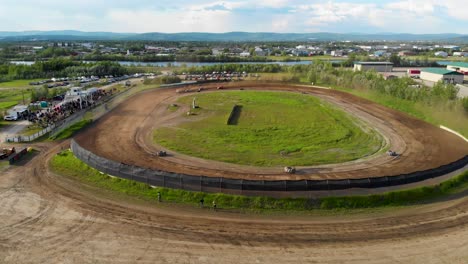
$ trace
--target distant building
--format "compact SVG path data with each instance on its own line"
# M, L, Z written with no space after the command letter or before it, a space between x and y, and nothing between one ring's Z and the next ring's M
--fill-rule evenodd
M468 57L468 52L453 52L453 56L458 57Z
M448 56L448 53L443 51L437 51L439 52L435 52L434 55L437 57L444 57L444 58Z
M463 74L456 71L444 69L442 68L425 68L421 70L420 78L423 80L434 82L442 81L446 83L459 84L463 83L464 78Z
M444 45L443 48L448 49L450 49L454 51L456 50L460 50L460 47L459 46L451 45Z
M212 55L216 56L221 55L223 55L223 51L225 50L218 48L213 48L212 51Z
M342 57L344 54L343 50L334 50L332 51L331 52L331 56L338 57Z
M387 52L384 50L378 50L380 51L375 51L374 54L374 56L379 57L385 56Z
M412 51L400 51L398 54L398 56L412 56L416 55L416 53Z
M240 53L239 56L242 57L249 57L250 56L250 52L246 51L244 51Z
M254 52L256 56L264 56L268 55L266 53L266 51L265 51L261 48L260 47L256 47Z
M354 65L354 71L359 71L374 70L378 72L392 72L393 68L393 63L389 62L355 62Z
M468 63L464 62L452 62L446 66L447 70L450 70L459 72L463 74L468 75Z

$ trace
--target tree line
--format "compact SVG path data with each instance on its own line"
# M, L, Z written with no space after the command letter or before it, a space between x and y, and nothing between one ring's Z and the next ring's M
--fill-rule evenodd
M118 76L135 73L136 69L125 67L115 62L94 62L86 63L63 58L55 58L47 61L38 61L31 65L19 65L7 63L0 64L0 82L22 79L30 79L60 77L95 76L100 76L111 75Z

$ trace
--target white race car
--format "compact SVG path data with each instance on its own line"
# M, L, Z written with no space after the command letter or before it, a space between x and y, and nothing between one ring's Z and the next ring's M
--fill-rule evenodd
M4 120L9 121L16 121L18 119L17 115L6 115L4 118Z

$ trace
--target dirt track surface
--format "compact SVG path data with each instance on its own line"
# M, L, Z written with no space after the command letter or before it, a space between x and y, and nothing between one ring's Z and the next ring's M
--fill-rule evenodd
M276 90L302 93L306 96L316 96L330 102L360 118L363 122L379 131L391 149L401 153L401 157L393 158L383 154L375 155L351 162L310 167L300 167L298 173L294 175L283 174L281 167L263 168L237 165L200 159L169 151L170 157L157 158L155 152L161 148L152 144L152 131L158 127L174 123L187 109L182 109L174 113L168 114L166 108L179 97L188 95L191 93L177 93L175 89L152 90L132 97L98 121L94 126L76 137L78 144L100 156L112 160L147 168L191 175L245 179L267 180L308 179L342 179L390 176L435 168L459 160L468 154L468 143L455 135L405 114L340 91L298 86L283 86L275 84L242 84L242 86L224 88L235 89ZM205 92L216 91L215 86L205 86ZM191 87L192 94L196 94L196 87Z
M42 152L23 167L14 167L0 176L0 263L317 263L468 263L468 198L464 196L443 202L398 210L364 215L318 216L298 216L252 215L221 211L216 212L167 204L153 205L104 192L52 173L47 170L47 160L62 147L51 144L34 146Z

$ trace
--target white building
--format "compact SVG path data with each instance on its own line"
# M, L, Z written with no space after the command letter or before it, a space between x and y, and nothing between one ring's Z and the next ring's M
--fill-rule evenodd
M453 56L456 57L468 57L468 52L453 52Z
M463 74L456 71L444 69L442 68L425 68L421 70L420 79L428 81L435 82L442 81L446 83L459 84L463 83L464 78Z
M464 62L451 62L451 63L447 65L447 70L450 70L460 72L460 73L468 75L468 63Z
M392 72L393 68L393 63L389 62L355 62L354 65L354 71L359 71L374 70L378 72Z
M344 54L345 53L341 50L335 50L331 51L331 56L338 57L342 57Z
M448 53L443 51L438 51L433 54L437 57L444 57L444 58L448 56Z
M239 56L242 57L249 57L250 55L251 54L247 51L244 51L240 53Z

